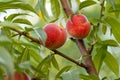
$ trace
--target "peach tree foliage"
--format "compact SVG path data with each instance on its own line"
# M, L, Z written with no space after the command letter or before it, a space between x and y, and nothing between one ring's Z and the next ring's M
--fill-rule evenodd
M119 74L119 60L120 52L119 48L120 40L120 14L119 16L120 10L120 0L0 0L0 80L4 80L5 76L12 76L16 71L20 73L25 73L30 79L35 80L82 80L80 79L87 80L97 80L104 79L108 80L110 79L115 80L119 80L120 75ZM62 28L66 28L67 20L73 21L69 19L71 19L72 15L76 15L77 14L81 14L85 15L91 26L91 29L88 35L83 38L76 39L69 34L70 33L68 30L67 38L66 42L60 48L54 49L49 49L45 47L45 43L47 38L47 35L43 28L46 24L54 23ZM75 23L79 22L79 19L76 20L72 20L76 22ZM58 38L58 41L62 42L61 39Z

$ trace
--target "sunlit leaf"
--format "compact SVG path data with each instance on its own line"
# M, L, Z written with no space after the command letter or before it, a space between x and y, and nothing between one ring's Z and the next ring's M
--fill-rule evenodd
M42 13L39 11L38 14L40 18L44 21L46 21Z
M0 35L0 46L9 45L7 44L11 45L12 43L11 38L10 40L7 36L3 35Z
M31 68L30 63L29 61L27 61L20 63L19 66L21 69L30 69Z
M48 71L48 70L51 66L51 62L53 55L51 55L53 54L49 55L43 59L40 63L37 68L39 72L40 71L44 71L42 72Z
M43 58L39 55L40 54L36 52L38 51L31 49L30 48L30 52L29 52L31 57L34 57L32 58L38 62L40 62L42 59Z
M102 30L103 34L106 34L107 30L107 26L106 25L102 25Z
M120 43L120 36L119 38L120 34L120 22L119 22L115 19L109 16L105 18L105 21L112 27L112 31L114 36L119 43Z
M29 20L20 18L16 18L18 19L14 19L13 22L16 23L20 23L30 25L32 26L32 24Z
M112 72L114 72L118 77L119 71L119 65L116 59L113 55L110 54L112 53L106 52L106 56L104 60L105 64L109 67Z
M12 14L8 16L5 20L11 21L16 17L23 15L29 15L25 13L15 13L17 14Z
M117 46L115 47L119 46L117 42L115 40L109 39L110 40L106 40L97 42L99 44L103 46Z
M111 4L113 9L115 9L115 0L105 0L107 1Z
M9 76L12 75L12 74L14 70L14 66L12 58L10 54L4 47L0 47L0 65L4 68L5 68L6 71Z
M25 3L12 1L10 2L0 2L0 11L4 11L8 9L19 9L28 10L33 12L37 14L35 10L28 4L23 4Z
M20 63L25 61L29 61L30 59L29 49L27 48L28 47L24 48L20 57L19 56L19 61Z
M95 1L87 0L82 2L81 1L79 8L80 9L90 6L96 4L96 2Z
M101 80L99 78L94 75L85 75L81 74L80 77L85 80Z
M47 11L45 7L45 4L46 0L38 0L38 2L35 9L36 9L36 10L39 14L41 18L41 14L42 16L42 18L45 22L48 18L49 20L49 16Z
M9 27L15 27L21 29L23 29L16 23L12 23L8 21L3 21L5 22L0 22L0 26Z
M46 34L41 28L38 28L34 29L34 30L38 37L42 40L43 44L45 44L46 38Z
M79 74L80 74L78 69L72 69L74 70L70 70L68 71L63 73L61 76L63 80L79 80Z
M100 47L102 48L97 49L97 54L95 56L93 61L95 65L97 71L99 72L103 62L106 55L106 49L108 48L104 47Z
M52 58L52 63L55 68L59 70L59 66L57 61L54 55Z
M60 5L58 0L50 0L51 2L51 9L53 14L56 18L59 17L60 13Z
M72 66L66 66L64 67L56 74L55 79L59 78L63 72L65 72L69 70Z

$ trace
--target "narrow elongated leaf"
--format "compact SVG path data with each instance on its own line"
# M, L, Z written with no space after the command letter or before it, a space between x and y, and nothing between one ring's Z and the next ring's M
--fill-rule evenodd
M60 5L58 0L50 0L51 2L51 9L53 14L56 18L59 17L60 13Z
M47 37L45 32L40 28L38 28L34 29L34 30L38 37L42 40L43 44L45 44L46 38Z
M59 70L59 66L56 59L55 60L55 56L53 56L52 59L52 63L55 68Z
M37 4L39 9L40 9L39 13L41 10L41 14L44 16L42 16L45 20L50 18L49 17L47 10L46 12L45 4L46 0L38 0L38 4Z
M25 13L18 13L16 14L12 14L7 17L6 20L11 21L16 17L18 16L25 15L29 15Z
M107 2L109 2L112 6L113 9L115 9L115 0L107 0Z
M101 80L99 78L94 75L88 75L90 76L81 74L80 77L85 80Z
M29 52L31 57L33 57L33 59L37 61L38 62L39 62L43 59L42 58L35 50L31 49L30 48L30 52Z
M120 36L119 38L120 34L120 22L119 22L115 19L109 16L106 18L105 17L105 21L112 27L112 31L114 36L119 43L120 43Z
M12 23L8 21L3 21L5 22L0 22L0 26L9 27L17 27L19 29L23 29L16 23Z
M26 61L21 63L20 62L19 67L22 69L30 69L31 67L30 66L30 62L28 61Z
M55 80L60 77L60 75L64 72L68 71L72 66L67 66L63 67L57 74L56 73Z
M95 1L87 0L82 2L81 1L79 8L80 9L90 6L96 4L96 2Z
M22 19L18 18L12 21L15 23L21 23L29 25L33 26L32 25L32 24L29 20L25 19Z
M16 2L13 1L9 2L0 2L0 11L5 11L7 9L19 9L28 10L33 12L37 14L35 10L28 4L25 4L21 2Z
M80 73L78 69L72 69L68 71L63 73L61 76L63 80L79 80L79 75Z
M102 25L102 30L103 34L106 34L107 30L107 26L106 25Z
M13 74L12 73L14 72L14 66L12 58L9 53L4 47L0 47L0 64L6 71L9 76Z
M103 62L106 55L106 52L107 48L106 47L102 47L98 49L97 50L97 54L95 56L93 61L95 65L97 71L99 72Z
M29 50L28 48L25 48L22 53L20 57L19 58L20 63L26 61L28 61L30 59Z
M72 5L71 0L68 0L70 7L72 7Z
M42 60L40 64L39 64L37 68L39 72L40 71L44 71L42 72L48 71L48 70L51 66L51 62L53 55L52 53L51 55L49 55Z
M112 40L106 40L98 42L98 44L106 46L118 46L118 43L114 40L110 39Z
M118 77L119 71L119 65L115 57L108 52L106 52L106 56L104 60L105 64L109 67L112 72L114 72Z

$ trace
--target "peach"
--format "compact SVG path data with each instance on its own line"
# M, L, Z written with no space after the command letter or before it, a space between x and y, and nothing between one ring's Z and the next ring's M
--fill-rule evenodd
M82 39L86 37L89 33L91 28L91 26L89 22L86 17L87 16L85 16L82 14L74 14L76 15L72 15L70 19L68 19L66 24L67 32L73 37L78 39Z
M16 71L15 71L13 75L9 78L8 76L5 76L5 80L29 80L28 76L24 73L20 73Z
M52 50L56 49L60 47L65 43L67 36L65 29L62 27L61 27L54 23L51 23L44 26L44 31L46 32L47 38L45 44L46 47Z

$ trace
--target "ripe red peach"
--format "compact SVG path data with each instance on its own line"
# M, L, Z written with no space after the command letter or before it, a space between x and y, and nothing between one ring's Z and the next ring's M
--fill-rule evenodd
M52 50L55 49L59 48L60 47L65 43L67 36L65 29L62 27L61 27L54 23L51 23L44 26L44 31L46 32L47 38L45 44L46 47Z
M5 80L29 80L29 76L28 78L27 74L23 73L18 73L20 72L15 71L11 77L5 76Z
M89 33L91 28L91 26L85 15L81 14L75 14L73 15L72 15L70 19L68 19L66 24L67 32L73 37L78 39L82 39L86 37Z

